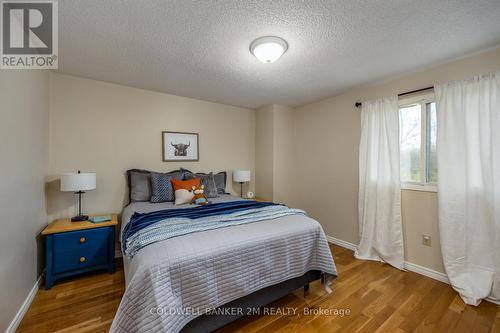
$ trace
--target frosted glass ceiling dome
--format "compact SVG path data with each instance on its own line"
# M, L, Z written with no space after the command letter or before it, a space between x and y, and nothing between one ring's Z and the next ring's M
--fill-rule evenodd
M272 36L267 36L258 38L251 43L250 47L250 51L256 58L262 62L267 63L272 63L279 59L286 51L288 48L287 42L283 39L278 37Z

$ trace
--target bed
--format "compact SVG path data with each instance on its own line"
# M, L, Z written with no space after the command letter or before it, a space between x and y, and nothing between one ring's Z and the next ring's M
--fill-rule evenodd
M123 255L126 289L113 323L110 332L209 332L243 316L251 309L265 305L303 286L307 288L310 282L321 278L327 291L329 280L337 274L325 235L318 222L302 214L296 214L262 221L191 233L155 242L140 249L134 256ZM186 209L188 205L176 206L169 202L164 203L134 202L123 208L121 232L122 235L133 214L155 212L171 209ZM222 195L211 200L213 204L234 202L242 199L231 195Z

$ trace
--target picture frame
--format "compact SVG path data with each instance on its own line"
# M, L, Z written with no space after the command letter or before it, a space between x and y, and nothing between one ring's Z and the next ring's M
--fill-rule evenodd
M184 132L166 131L162 131L162 157L164 162L190 162L199 161L199 134L197 133Z

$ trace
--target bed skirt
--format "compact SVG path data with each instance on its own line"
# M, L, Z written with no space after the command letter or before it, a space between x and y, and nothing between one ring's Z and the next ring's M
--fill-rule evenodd
M299 277L293 278L269 287L264 288L225 304L215 309L214 314L209 315L205 314L196 318L184 326L180 333L203 333L212 332L242 317L256 308L262 307L271 303L291 293L299 288L308 286L309 283L321 278L321 272L316 270L312 270ZM239 314L224 314L231 313L230 309L243 309ZM228 308L228 312L223 310Z

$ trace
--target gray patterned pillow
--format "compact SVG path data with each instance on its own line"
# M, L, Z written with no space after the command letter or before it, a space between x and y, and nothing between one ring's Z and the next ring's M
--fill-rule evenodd
M166 173L168 174L160 173L151 173L151 187L152 193L151 197L150 202L155 203L173 201L175 200L174 190L171 181L173 179L182 179L182 173Z
M200 173L193 174L193 173L186 174L185 177L186 180L196 178L200 178L202 186L203 184L204 186L204 193L207 198L214 198L218 196L217 193L218 195L217 187L215 182L213 173L212 172L208 174Z
M225 191L226 185L226 181L227 177L226 172L220 172L216 174L214 174L214 179L217 189L217 193L220 194L224 194L227 192Z
M175 170L182 173L182 177L184 177L181 179L185 180L190 179L185 177L187 177L191 174L195 174L194 173L187 169L181 168L179 170Z

